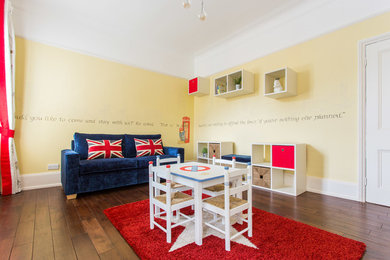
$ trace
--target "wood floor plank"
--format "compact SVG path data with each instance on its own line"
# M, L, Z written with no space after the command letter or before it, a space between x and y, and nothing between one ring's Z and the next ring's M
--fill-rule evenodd
M76 253L78 259L81 259L96 260L100 259L98 254L88 235L89 234L84 233L84 234L79 235L72 238L73 243Z
M33 259L38 259L47 260L54 259L54 252L53 239L51 230L49 225L49 229L39 229L41 230L35 232L34 234L33 253Z
M57 229L52 229L53 244L54 250L54 255L56 260L64 260L77 259L75 252L69 232L67 228L55 228Z
M78 214L77 210L72 201L68 201L67 200L65 210L64 208L65 214L65 219L67 223L71 236L72 237L81 235L85 233L85 232L81 223L81 220Z
M17 246L22 245L28 243L33 243L34 237L34 226L35 222L34 220L30 220L26 222L20 222L17 228L17 229L14 242L14 246Z
M21 245L15 246L13 247L12 252L10 258L10 260L22 260L31 259L32 257L32 243L26 243Z
M91 240L98 253L101 254L110 250L114 247L113 246L110 240L104 230L99 223L96 218L92 218L88 219L82 220L82 224L84 228Z
M25 200L23 205L20 220L20 222L27 222L34 221L35 219L36 202L37 194L38 191L36 190L31 190L33 191L28 191L29 193L26 197L25 195Z
M120 254L120 252L115 248L114 248L100 255L100 259L105 260L120 259L131 260L135 260L139 259L138 256L137 256L134 254L124 256Z
M10 256L12 250L13 242L14 239L12 238L6 238L8 239L0 240L0 259L8 259Z

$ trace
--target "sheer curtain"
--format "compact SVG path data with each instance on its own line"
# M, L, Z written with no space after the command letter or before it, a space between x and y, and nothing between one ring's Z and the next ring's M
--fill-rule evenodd
M2 195L7 195L16 193L21 191L21 184L14 139L15 119L15 43L12 19L12 8L9 0L1 0L0 13L2 24L0 31L0 35L1 39L0 44L0 133L1 137L0 154L1 159L0 163L1 183L1 191Z

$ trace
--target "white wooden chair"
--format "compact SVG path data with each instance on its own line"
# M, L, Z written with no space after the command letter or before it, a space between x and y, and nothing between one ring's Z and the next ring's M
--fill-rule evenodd
M219 218L211 220L211 221L205 224L209 227L214 229L224 234L225 236L225 250L230 252L230 241L243 233L248 232L248 236L252 238L252 171L250 163L248 163L247 172L247 182L235 187L230 188L229 182L234 178L242 175L242 171L229 173L229 167L225 166L224 183L225 188L223 196L221 195L203 200L203 209L212 213L215 213L224 218L224 230L223 230L211 224L218 222ZM246 222L248 227L231 236L231 226L230 217L235 215L240 215L241 221ZM247 191L247 201L233 196L231 195L240 194L244 191ZM241 215L244 210L249 211L246 219L242 218Z
M216 184L218 185L211 186L203 189L203 193L213 197L216 196L224 194L224 184ZM232 168L236 168L236 158L234 157L230 160L220 159L216 159L215 154L213 157L212 164L215 165L219 164L220 165L230 165Z
M170 169L170 165L166 165L166 171L162 175L163 178L166 179L166 185L162 184L154 178L153 162L149 162L149 188L150 210L150 229L154 229L154 226L157 226L167 234L166 241L167 239L167 243L171 243L171 230L177 226L181 225L190 221L194 221L194 217L192 218L180 212L180 209L190 206L194 205L194 201L193 197L184 193L180 192L173 192L171 187L172 181L172 177ZM166 212L166 228L163 227L155 221L155 217L160 216ZM176 216L175 221L176 223L172 226L173 214L174 211L176 211ZM180 220L180 216L184 216L185 220L181 222L177 222ZM157 191L163 191L166 193L162 195L157 194ZM159 209L155 211L155 207Z
M178 153L176 158L169 158L161 159L160 156L157 156L156 161L156 166L161 166L162 163L175 163L179 164L181 162L180 157L180 153L179 155ZM175 191L183 191L191 189L192 188L187 187L184 185L177 183L172 182L171 184L171 188ZM156 175L157 180L160 181L160 177L159 179ZM164 181L163 185L167 184Z

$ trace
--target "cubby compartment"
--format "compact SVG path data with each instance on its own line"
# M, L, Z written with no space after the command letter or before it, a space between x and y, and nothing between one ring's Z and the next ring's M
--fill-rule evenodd
M215 79L215 95L221 95L227 92L227 81L227 75L226 74L225 76Z
M263 144L253 144L252 147L252 163L253 165L266 166L268 167L271 166L271 145Z
M264 74L264 96L272 98L281 98L289 96L293 96L297 94L296 73L291 69L287 67L272 71ZM278 92L274 92L274 83L275 79L278 79L282 86L283 90Z
M216 159L220 159L221 155L220 143L209 143L209 158L211 159L215 156Z
M272 153L273 157L272 164L273 167L285 168L294 169L295 165L294 146L282 145L273 145L272 148Z
M272 170L272 189L281 192L289 194L295 194L295 172L291 170L275 169L274 167Z
M209 79L204 78L200 77L197 77L190 80L189 81L189 86L188 91L189 95L197 96L201 96L208 95L209 93Z
M199 159L204 159L208 160L208 151L209 151L208 144L207 142L198 142L197 157ZM204 148L207 150L206 154L204 156L203 152Z
M239 71L228 75L228 91L232 91L239 90L242 88L242 71ZM237 84L238 80L239 82L237 86Z
M271 169L266 167L257 166L253 166L252 168L253 182L252 184L258 186L266 188L271 188Z

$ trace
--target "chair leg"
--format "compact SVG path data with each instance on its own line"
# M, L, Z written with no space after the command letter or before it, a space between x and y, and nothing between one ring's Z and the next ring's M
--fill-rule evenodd
M225 215L225 249L226 251L230 251L230 221L229 217Z
M252 219L253 221L252 214L252 207L249 207L248 212L248 228L249 228L248 232L248 236L251 237L252 237L253 233L253 228Z
M154 220L154 206L152 202L152 200L150 200L150 229L154 229L154 222L153 224Z
M194 196L194 189L191 189L191 196ZM194 210L194 205L191 205L191 210Z
M166 217L166 222L167 238L167 243L171 243L171 223L172 215L172 211L168 211L167 209L166 213L167 219Z

